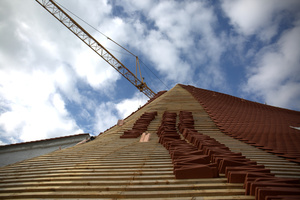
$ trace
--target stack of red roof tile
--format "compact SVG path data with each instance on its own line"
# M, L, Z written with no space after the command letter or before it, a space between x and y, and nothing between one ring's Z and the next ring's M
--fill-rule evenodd
M119 137L122 138L135 138L139 137L142 133L146 131L150 123L155 117L157 114L157 112L146 112L135 122L132 129L130 130L124 131L124 134Z
M199 102L222 132L244 142L280 156L287 158L288 160L300 163L300 131L291 127L300 127L300 112L266 105L250 101L224 94L198 88L192 86L180 85L192 94Z
M217 177L218 175L216 168L210 166L210 161L208 156L203 154L203 152L198 150L196 147L188 143L184 140L182 140L179 134L176 129L176 121L177 113L164 112L162 122L158 130L158 135L160 139L159 142L167 149L168 149L171 156L174 168L174 174L177 179L196 178L210 178ZM189 126L193 126L193 120L185 120L181 121L180 125L183 125L183 121L189 124Z
M183 129L183 136L192 144L200 150L201 150L203 154L208 156L211 162L210 166L213 166L217 168L219 173L225 173L226 177L228 178L228 182L233 183L244 183L246 175L250 174L254 177L273 177L269 169L265 169L264 165L257 165L255 161L252 161L248 159L240 153L236 153L232 152L229 148L212 138L206 135L204 135L195 130L190 128L193 124L190 122L194 120L191 112L185 112L181 111L180 115L185 114L179 118L181 122L183 118L184 120L180 124Z
M270 177L265 177L257 178L250 176L247 175L244 185L244 187L246 190L246 195L250 195L255 196L255 200L262 200L281 199L279 200L288 199L290 200L295 199L299 199L300 195L300 180L298 179Z
M128 118L134 114L138 111L146 106L156 99L168 91L161 91L159 92L155 95L155 96L148 100L148 102L141 107L136 111L133 112L123 120L123 121ZM116 126L116 125L113 126L104 131L105 132ZM100 135L102 132L99 133L99 134Z

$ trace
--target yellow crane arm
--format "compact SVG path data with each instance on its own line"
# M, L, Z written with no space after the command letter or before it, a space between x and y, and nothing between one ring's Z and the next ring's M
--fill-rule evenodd
M135 75L127 68L116 58L105 48L95 39L82 27L73 19L61 8L52 0L35 0L43 7L58 20L72 32L88 46L93 50L109 64L130 82L141 92L143 92L147 97L151 98L155 96L155 94L147 85L143 80L138 79L136 75Z

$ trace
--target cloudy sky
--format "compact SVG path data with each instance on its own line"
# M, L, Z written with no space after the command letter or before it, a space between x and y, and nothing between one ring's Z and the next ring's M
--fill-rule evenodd
M69 14L102 44L106 47L131 70L135 72L135 58L123 51L98 32L102 32L128 49L140 58L143 76L149 87L156 92L172 88L176 83L191 84L198 87L221 92L259 102L300 111L300 0L283 0L200 1L115 0L58 0L59 3L88 23L87 25L75 16ZM148 99L67 29L34 0L0 0L0 145L76 134L85 132L96 135L115 124L118 119L124 118L146 102Z

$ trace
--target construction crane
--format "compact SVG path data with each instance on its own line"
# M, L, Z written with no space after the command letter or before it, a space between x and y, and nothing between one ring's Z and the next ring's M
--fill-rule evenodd
M73 33L102 58L116 70L131 83L141 92L145 94L147 97L151 98L155 96L155 94L147 85L144 81L143 77L142 77L138 58L136 55L136 74L133 74L129 69L104 47L95 39L82 27L73 19L60 7L52 0L35 0L43 7ZM137 76L139 70L140 80Z

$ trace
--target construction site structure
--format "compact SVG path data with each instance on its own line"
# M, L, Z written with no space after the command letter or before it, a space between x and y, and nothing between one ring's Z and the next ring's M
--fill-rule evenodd
M126 118L102 133L92 141L37 157L0 168L0 199L145 199L188 200L195 199L214 200L237 199L258 200L299 199L300 195L300 131L293 127L299 127L300 117L300 112L270 106L216 92L185 85L176 85L172 90L160 92L143 106Z
M141 92L145 94L149 98L155 97L155 92L149 88L145 82L142 76L138 57L136 55L136 74L134 74L120 61L110 52L93 37L81 26L72 18L59 6L52 0L35 0L44 8L59 21L73 33L88 46L102 58L111 66L116 70L131 83ZM131 54L133 54L123 47L121 47ZM139 70L140 79L137 77ZM116 41L115 43L120 46Z

